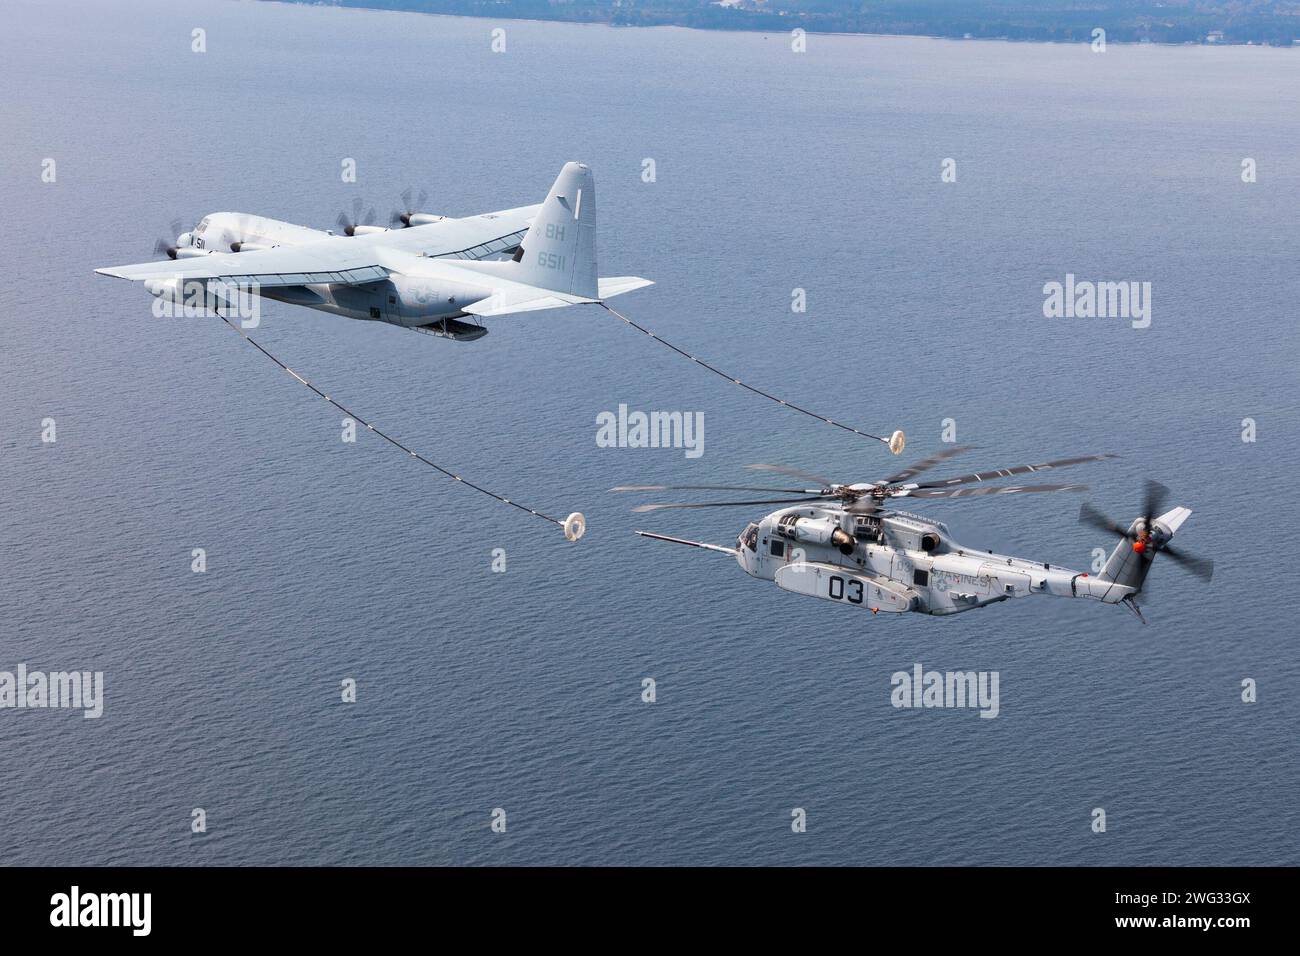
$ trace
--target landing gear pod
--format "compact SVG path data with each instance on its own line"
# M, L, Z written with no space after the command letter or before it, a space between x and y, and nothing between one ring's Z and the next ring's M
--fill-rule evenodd
M895 455L899 455L904 450L906 442L906 436L902 430L895 430L892 434L888 442L888 449Z
M563 523L563 529L566 539L570 541L577 541L582 537L586 529L586 522L585 517L582 513L574 512L569 515Z

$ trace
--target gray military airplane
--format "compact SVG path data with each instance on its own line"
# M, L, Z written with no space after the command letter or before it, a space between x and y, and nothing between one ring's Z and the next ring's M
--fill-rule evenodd
M597 277L595 180L587 165L571 162L564 166L543 203L455 219L418 210L409 193L384 227L358 201L351 217L340 215L338 234L242 213L213 213L203 218L194 229L154 246L160 261L97 269L96 273L138 281L162 304L219 316L261 352L318 395L426 465L476 491L562 527L570 541L583 537L586 519L577 511L562 521L474 483L416 453L405 444L368 423L293 370L231 322L232 298L242 306L247 293L361 320L380 321L460 341L473 341L488 333L480 318L594 303L638 331L698 365L763 398L856 435L883 443L896 455L906 447L902 430L878 436L826 417L753 386L678 347L610 308L607 299L653 284L640 276Z
M241 213L212 213L172 243L162 241L154 251L167 260L97 269L98 273L142 282L152 295L177 304L207 296L211 284L250 290L255 295L357 319L381 321L463 341L481 338L487 331L477 319L601 301L653 284L640 277L597 277L595 181L588 166L572 162L565 165L543 203L458 219L412 210L395 213L389 227L340 218L342 235Z
M1094 455L974 473L938 481L916 482L911 479L967 448L958 447L940 453L878 482L842 484L777 464L748 466L818 483L812 488L763 488L728 486L621 486L611 491L726 490L798 494L803 497L739 501L646 504L632 509L640 513L664 509L793 504L746 526L733 548L638 530L641 536L732 555L748 574L795 593L881 612L913 612L944 616L1034 594L1093 599L1108 604L1124 604L1146 623L1137 600L1156 554L1164 554L1206 581L1213 575L1213 562L1176 551L1169 542L1192 512L1181 506L1160 513L1169 489L1149 480L1143 514L1127 526L1117 524L1086 503L1080 509L1080 522L1122 538L1097 576L1040 562L974 549L954 541L944 523L919 515L885 509L884 502L894 498L957 498L1038 492L1074 492L1087 488L1077 484L984 485L985 481L1109 459L1114 455Z

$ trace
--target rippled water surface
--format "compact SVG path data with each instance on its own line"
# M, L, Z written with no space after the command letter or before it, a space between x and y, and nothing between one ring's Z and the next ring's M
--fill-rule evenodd
M1297 342L1300 54L1284 50L1065 46L817 36L796 56L785 36L491 21L247 3L57 3L13 3L4 34L0 320L0 668L103 670L105 715L0 710L4 863L611 863L1128 864L1299 863L1296 810ZM372 436L341 443L339 415L213 320L155 320L146 293L92 268L145 260L170 221L233 208L327 228L358 192L385 214L407 184L428 188L433 212L462 215L538 201L566 160L590 162L599 182L602 273L649 275L658 285L619 300L629 315L761 386L869 429L906 428L917 456L937 450L944 418L980 450L957 460L958 471L1110 450L1123 458L1071 472L1098 505L1128 521L1150 475L1195 511L1179 541L1218 562L1210 587L1165 564L1153 571L1148 628L1118 608L1036 598L946 620L861 615L750 580L724 557L633 538L638 527L726 543L762 508L634 515L609 486L630 482L751 483L745 463L776 460L854 481L878 478L898 464L878 446L772 406L699 370L593 308L496 319L487 338L464 345L268 303L259 339L306 376L430 457L548 512L586 511L591 530L580 544L417 466ZM1086 569L1102 540L1077 524L1075 495L922 502L968 543ZM1000 672L1001 716L891 708L890 674L913 665ZM1065 277L1152 282L1153 324L1042 317L1043 283ZM595 417L618 406L705 412L705 454L596 447ZM339 182L344 157L358 161L359 185ZM207 810L209 833L190 835L194 807ZM1106 808L1108 833L1089 832L1092 808ZM1259 682L1259 704L1240 703L1245 677ZM509 814L504 836L487 828L494 806ZM793 807L808 810L808 833L790 832ZM358 703L339 702L342 679L358 681ZM657 680L657 704L640 703L642 678ZM491 27L506 27L507 52L490 51ZM793 288L807 290L807 313L790 312ZM191 573L190 549L202 547L209 570ZM193 28L206 29L207 53L190 52ZM1258 183L1240 181L1244 157L1257 161ZM505 548L507 573L491 573L492 549ZM1245 417L1258 422L1258 442L1240 441ZM57 443L41 443L44 418L56 419ZM44 158L56 159L57 183L40 181ZM939 182L949 156L959 180Z

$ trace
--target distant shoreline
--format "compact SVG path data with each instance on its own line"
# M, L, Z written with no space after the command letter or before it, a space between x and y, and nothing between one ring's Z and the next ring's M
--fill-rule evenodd
M601 26L618 29L668 27L720 33L755 33L786 37L795 29L803 29L808 35L823 36L925 39L968 42L1038 43L1058 45L1091 44L1091 29L1106 29L1106 45L1178 47L1260 47L1283 49L1300 47L1300 37L1238 38L1213 29L1197 37L1171 38L1133 35L1132 25L1097 23L1094 28L1073 24L1050 28L1066 36L1035 35L1027 28L1021 28L1026 35L960 32L923 32L870 29L836 29L830 24L819 26L828 16L780 15L785 24L772 23L778 16L728 8L738 14L728 22L699 22L701 17L671 16L656 7L656 12L633 22L627 7L612 11L599 5L608 0L589 0L588 5L566 4L553 15L539 15L534 3L511 4L509 0L492 9L484 0L262 0L295 5L493 20ZM1295 32L1300 35L1300 16L1295 17ZM1220 39L1208 40L1210 34ZM695 12L701 8L684 8Z

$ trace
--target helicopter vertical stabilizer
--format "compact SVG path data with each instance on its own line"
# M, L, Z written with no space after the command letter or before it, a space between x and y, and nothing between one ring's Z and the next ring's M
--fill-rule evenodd
M1140 592L1156 554L1165 548L1168 542L1191 514L1190 508L1177 507L1153 519L1139 517L1132 522L1126 535L1111 553L1100 575L1101 580L1132 589L1132 595ZM1108 603L1117 603L1130 593L1117 588L1101 599Z
M1090 579L1081 575L1083 595L1112 604L1125 603L1141 618L1135 599L1141 591L1153 560L1160 553L1204 582L1212 581L1214 560L1197 557L1173 547L1169 542L1193 512L1182 506L1163 510L1170 491L1158 482L1147 480L1142 514L1126 527L1115 522L1086 502L1081 506L1079 519L1081 523L1096 530L1118 535L1121 539L1098 576Z

